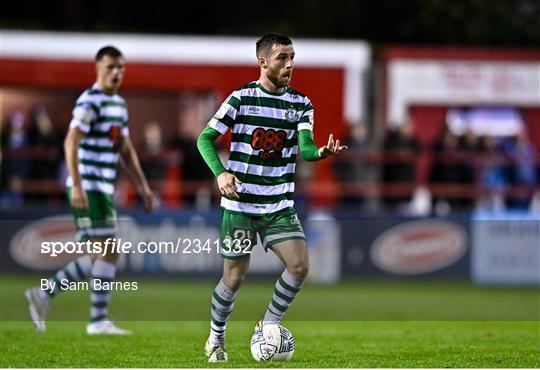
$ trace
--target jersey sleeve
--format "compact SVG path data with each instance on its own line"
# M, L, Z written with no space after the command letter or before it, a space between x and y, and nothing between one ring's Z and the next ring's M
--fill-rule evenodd
M208 166L217 178L221 173L226 171L225 167L222 164L217 151L214 145L215 140L220 136L219 132L207 126L200 135L197 141L197 147L201 155Z
M69 125L69 128L79 128L82 132L87 133L90 131L92 122L97 118L98 114L98 109L93 102L79 99L76 104L72 112L72 119Z
M303 130L308 130L313 131L314 121L314 110L313 106L308 98L306 98L306 103L298 124L298 131Z
M298 140L302 157L307 161L316 161L321 159L319 155L319 149L314 142L313 136L313 132L309 130L303 130L299 132L299 136Z
M229 128L233 127L236 121L240 107L241 98L239 91L234 91L222 104L218 110L209 122L207 126L216 130L221 134L225 134Z

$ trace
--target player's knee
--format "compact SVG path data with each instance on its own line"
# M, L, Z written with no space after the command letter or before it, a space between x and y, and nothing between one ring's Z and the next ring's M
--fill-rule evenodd
M223 281L225 285L229 288L234 291L238 290L242 284L244 280L244 276L242 275L238 275L234 274L234 275L223 276Z
M300 261L298 262L293 264L287 267L288 272L292 275L297 278L303 279L307 277L309 270L309 262L307 261Z

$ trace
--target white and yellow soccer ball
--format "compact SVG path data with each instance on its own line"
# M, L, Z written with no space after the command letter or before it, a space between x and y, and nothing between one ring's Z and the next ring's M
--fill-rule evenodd
M262 326L262 329L256 330L251 339L250 347L253 358L257 361L287 361L291 359L295 350L294 338L291 332L283 326L278 324L268 324Z

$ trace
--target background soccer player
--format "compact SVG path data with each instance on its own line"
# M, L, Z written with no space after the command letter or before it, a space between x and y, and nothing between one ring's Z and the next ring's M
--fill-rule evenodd
M152 211L157 205L156 199L147 182L130 138L127 125L128 113L125 100L117 94L123 80L125 69L125 61L121 52L115 47L105 46L98 51L95 58L97 79L93 86L82 94L76 102L71 123L64 144L66 161L70 176L67 180L67 192L76 222L77 238L82 241L90 239L94 242L103 242L108 238L114 237L116 230L116 211L113 198L114 184L117 174L117 164L119 159L133 180L144 201L145 210ZM108 307L111 297L111 291L94 289L93 279L100 279L106 282L114 280L116 272L116 264L119 257L118 253L109 253L104 256L83 256L65 266L49 279L49 289L32 288L25 292L31 316L39 332L45 332L45 317L49 307L50 300L60 291L60 282L72 282L85 280L90 276L91 301L90 322L87 326L87 334L113 334L122 335L130 333L115 326L108 318Z
M256 245L258 233L265 249L271 249L283 262L286 268L276 283L273 295L262 320L257 325L256 330L260 330L264 324L279 322L301 288L308 272L309 265L304 233L293 206L295 162L299 144L303 159L310 161L323 159L347 149L330 135L326 146L318 148L313 141L314 108L307 97L289 87L292 75L295 52L290 38L276 34L266 34L256 44L256 53L260 68L260 78L233 92L222 105L199 137L198 147L204 159L217 178L218 187L223 196L221 201L222 215L220 232L221 244L221 253L224 259L223 275L212 295L210 334L204 350L210 362L225 362L228 358L225 346L226 322L233 308L235 296L243 280L249 264L249 247L238 251L237 244L243 247ZM228 130L232 129L232 139L227 170L220 161L213 142Z

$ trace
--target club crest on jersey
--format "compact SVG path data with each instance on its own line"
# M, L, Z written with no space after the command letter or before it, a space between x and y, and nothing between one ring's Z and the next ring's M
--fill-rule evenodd
M286 121L293 123L297 121L298 119L298 113L295 109L291 108L290 108L286 111L285 115Z

